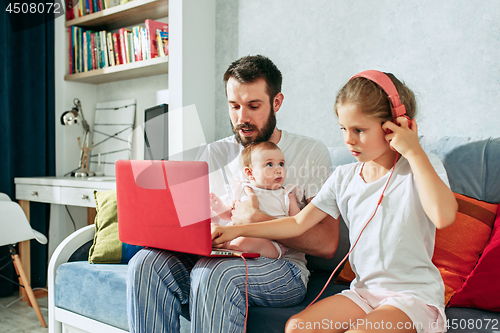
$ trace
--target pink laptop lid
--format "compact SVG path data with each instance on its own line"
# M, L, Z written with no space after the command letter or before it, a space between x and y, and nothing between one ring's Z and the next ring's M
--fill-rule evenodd
M209 187L208 166L206 162L178 161L124 160L120 160L115 163L119 238L122 242L133 245L145 246L180 252L204 255L209 255L212 249L210 231L210 221L211 215L209 197Z

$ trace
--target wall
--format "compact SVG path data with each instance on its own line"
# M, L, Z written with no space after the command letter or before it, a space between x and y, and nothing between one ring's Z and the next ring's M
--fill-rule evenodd
M475 1L437 1L425 0L419 1L319 0L312 2L300 0L273 0L233 1L217 0L216 139L230 134L222 76L230 62L241 56L260 53L271 58L282 71L284 79L283 92L285 96L284 104L278 115L278 127L323 140L328 145L343 145L342 137L333 110L336 93L353 74L366 69L376 69L391 72L408 84L417 95L420 113L417 118L420 135L441 135L498 136L500 93L500 63L498 58L500 47L500 21L496 17L500 10L500 2L495 0Z

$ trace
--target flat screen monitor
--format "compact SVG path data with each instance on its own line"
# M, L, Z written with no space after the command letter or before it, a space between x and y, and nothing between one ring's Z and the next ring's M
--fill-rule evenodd
M162 104L146 109L144 115L144 160L168 160L168 104Z

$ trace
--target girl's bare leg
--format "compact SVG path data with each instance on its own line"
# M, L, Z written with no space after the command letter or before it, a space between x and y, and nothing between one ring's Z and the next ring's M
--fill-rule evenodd
M344 332L353 327L358 319L362 318L367 315L359 306L347 297L340 295L335 295L321 300L299 313L289 319L286 326L285 333L328 332Z
M382 306L367 314L355 303L348 298L341 295L335 295L317 302L307 309L290 318L286 327L286 333L327 332L346 332L350 333L381 332L416 332L413 324L409 317L401 310L395 307L388 305Z
M350 333L373 332L388 332L388 331L397 333L401 332L408 333L412 332L412 333L416 332L416 328L411 320L402 310L390 305L384 305L377 308L365 316L359 321L360 325L354 329L347 331ZM429 323L422 323L421 324L426 325Z

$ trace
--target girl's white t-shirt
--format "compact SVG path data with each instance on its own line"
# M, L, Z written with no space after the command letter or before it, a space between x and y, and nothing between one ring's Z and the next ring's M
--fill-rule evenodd
M435 227L423 210L412 171L407 160L401 156L395 167L394 173L384 194L383 200L374 217L363 232L358 243L348 259L356 276L351 285L351 289L389 290L414 296L429 304L444 308L444 286L440 273L431 261L433 255L435 239ZM390 171L376 182L366 183L360 175L363 163L358 162L337 167L312 202L318 208L335 218L341 215L349 230L349 238L352 245L364 226L373 214L383 189L390 175ZM429 160L439 176L449 187L446 171L437 156L429 154Z

